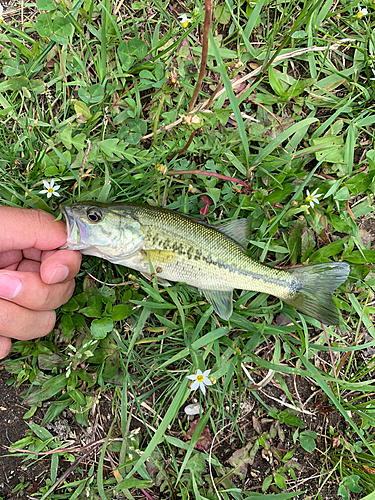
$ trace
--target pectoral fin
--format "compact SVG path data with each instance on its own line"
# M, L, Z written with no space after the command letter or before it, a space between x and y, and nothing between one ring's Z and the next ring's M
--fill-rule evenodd
M200 290L213 307L215 312L224 320L228 320L232 314L233 310L233 290L229 291L220 291L204 290Z
M145 250L147 254L147 255L153 264L162 266L164 264L170 264L175 262L179 258L178 254L171 251L163 250Z

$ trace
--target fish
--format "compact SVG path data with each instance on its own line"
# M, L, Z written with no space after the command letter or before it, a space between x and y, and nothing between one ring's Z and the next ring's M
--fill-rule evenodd
M169 209L134 203L101 203L94 201L83 201L70 205L61 205L61 210L67 225L67 242L62 248L79 251L85 255L95 256L140 272L150 279L154 275L160 285L168 286L171 282L181 282L196 287L205 297L219 317L227 321L233 313L233 289L240 289L266 293L275 296L303 313L328 325L338 325L340 318L338 310L332 299L332 293L349 278L350 266L344 262L331 262L298 267L285 270L275 268L259 262L248 256L246 248L250 237L250 219L239 219L212 225L190 216Z

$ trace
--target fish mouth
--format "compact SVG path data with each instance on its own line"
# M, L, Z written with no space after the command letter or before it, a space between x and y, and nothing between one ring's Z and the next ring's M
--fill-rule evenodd
M67 242L59 249L80 250L87 247L87 246L84 242L88 235L87 226L78 219L74 214L70 206L60 205L60 209L67 226Z

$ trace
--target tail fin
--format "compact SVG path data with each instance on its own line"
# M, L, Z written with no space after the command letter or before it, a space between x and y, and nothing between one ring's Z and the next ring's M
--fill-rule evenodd
M338 262L334 263L325 263L291 269L288 271L296 280L294 284L295 291L294 294L284 301L307 315L316 319L327 325L335 325L339 324L339 316L337 308L332 299L332 294L335 289L345 282L348 277L350 270L350 265L343 262Z

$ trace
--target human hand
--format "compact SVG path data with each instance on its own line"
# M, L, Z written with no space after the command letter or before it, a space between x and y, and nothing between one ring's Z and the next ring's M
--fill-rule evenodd
M56 320L55 309L69 300L74 290L74 277L80 269L81 255L79 251L56 250L66 242L66 224L62 221L56 221L54 216L41 210L14 208L0 206L0 358L5 357L11 350L11 338L26 340L43 336L49 333L53 328Z

